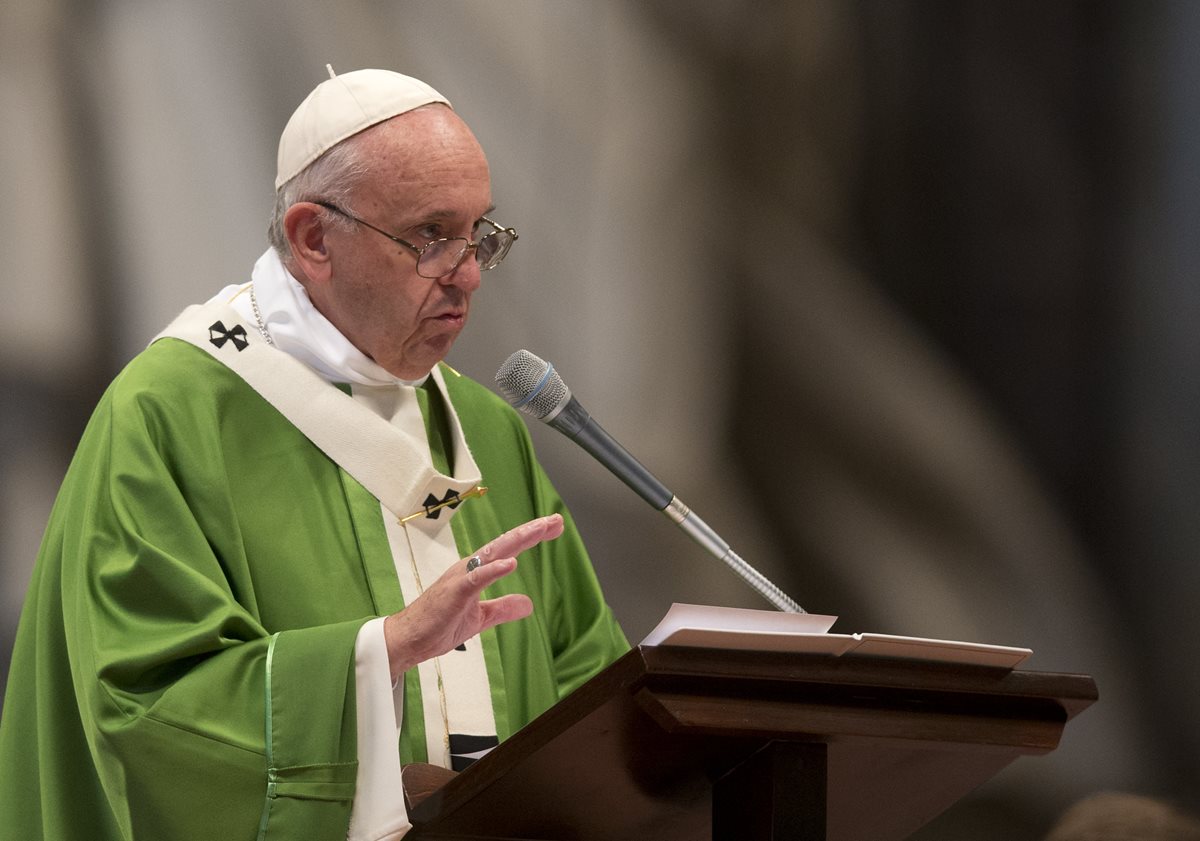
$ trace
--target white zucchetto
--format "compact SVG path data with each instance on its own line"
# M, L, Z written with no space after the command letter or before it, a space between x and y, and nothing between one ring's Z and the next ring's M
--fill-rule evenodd
M442 103L450 107L450 102L433 88L420 80L388 70L364 69L338 75L327 65L330 77L311 92L291 116L280 138L277 160L276 190L336 144L371 126L426 104Z

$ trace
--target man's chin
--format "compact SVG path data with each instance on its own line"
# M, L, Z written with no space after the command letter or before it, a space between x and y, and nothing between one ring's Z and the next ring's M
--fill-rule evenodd
M453 345L455 336L432 340L425 343L421 348L419 353L409 354L391 364L376 361L390 373L400 379L411 381L424 377L440 362L447 356Z

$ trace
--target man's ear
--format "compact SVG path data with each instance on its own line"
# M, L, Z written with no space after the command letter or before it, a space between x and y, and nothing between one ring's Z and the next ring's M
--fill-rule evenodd
M286 212L284 218L284 232L290 245L292 256L297 268L309 279L319 282L328 278L330 270L330 261L325 238L328 230L323 221L322 207L310 202L301 202L291 206Z

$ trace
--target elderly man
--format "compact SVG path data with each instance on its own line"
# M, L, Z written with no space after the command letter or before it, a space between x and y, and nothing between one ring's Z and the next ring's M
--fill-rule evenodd
M439 364L464 326L482 274L504 259L517 234L494 220L488 164L474 136L441 95L420 81L377 69L335 76L332 70L291 118L281 138L271 248L254 267L250 280L186 311L114 380L86 431L52 514L20 626L0 731L0 836L25 839L380 839L400 837L409 827L400 790L400 764L419 760L461 769L627 650L564 506L539 467L521 420L492 393Z

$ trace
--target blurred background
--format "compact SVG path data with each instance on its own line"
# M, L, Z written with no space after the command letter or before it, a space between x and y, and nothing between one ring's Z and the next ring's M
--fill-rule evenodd
M498 219L519 229L521 241L476 297L470 326L448 361L485 384L509 353L523 346L552 361L587 408L737 549L811 611L840 615L836 628L1030 646L1029 668L1095 675L1102 700L1073 723L1053 755L1022 759L920 833L918 839L1038 839L1067 805L1092 792L1118 788L1200 808L1200 647L1195 604L1200 576L1200 337L1197 162L1200 149L1200 6L1182 1L1012 2L633 0L476 2L7 0L0 7L0 227L8 244L0 277L0 681L4 677L24 591L53 497L91 409L112 376L183 307L247 277L265 242L277 137L292 110L327 73L379 66L424 78L448 96L478 135L491 160ZM766 603L564 438L533 429L542 458L582 526L611 604L634 642L676 601L758 607Z

